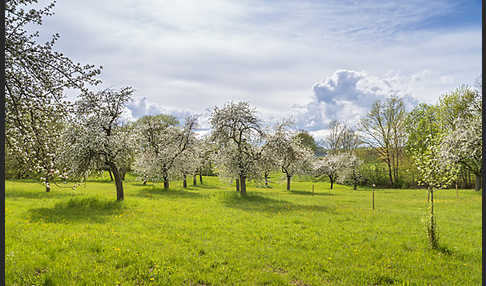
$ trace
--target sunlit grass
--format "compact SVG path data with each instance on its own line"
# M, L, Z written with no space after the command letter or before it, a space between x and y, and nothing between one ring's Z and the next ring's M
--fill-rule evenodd
M91 181L75 190L53 187L52 193L45 193L43 186L37 183L8 181L6 188L6 285L327 285L479 285L481 280L481 195L471 190L460 191L457 199L455 190L439 191L434 195L441 251L433 250L428 246L424 223L426 190L376 190L375 195L375 210L371 210L371 191L363 189L355 191L348 187L338 185L331 192L326 182L314 183L316 193L312 194L312 183L293 181L293 192L284 191L284 181L275 180L271 188L258 188L250 183L247 197L242 197L234 191L234 187L223 184L215 177L204 177L204 185L192 186L182 190L180 182L172 182L172 190L164 191L161 184L145 186L135 181L125 182L125 202L115 202L116 197L114 184L106 181Z

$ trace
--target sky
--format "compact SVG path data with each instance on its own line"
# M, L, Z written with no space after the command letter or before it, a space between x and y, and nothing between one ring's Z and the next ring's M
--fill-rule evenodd
M385 1L243 0L237 1L215 0L196 0L174 1L148 0L130 1L126 0L57 1L54 15L45 19L41 31L43 35L61 34L56 47L75 61L103 66L101 88L121 88L129 85L136 89L126 117L134 119L147 114L170 113L181 119L190 114L200 114L199 130L201 134L209 130L208 117L212 108L233 101L247 101L257 109L259 117L267 123L287 118L293 118L297 128L307 130L318 139L326 135L330 120L343 120L353 125L368 112L373 102L394 95L402 97L409 108L420 102L436 103L441 95L453 90L462 84L472 85L481 74L481 0L458 1L436 0Z

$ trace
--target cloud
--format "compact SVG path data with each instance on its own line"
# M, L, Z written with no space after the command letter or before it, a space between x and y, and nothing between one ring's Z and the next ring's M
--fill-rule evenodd
M208 128L206 108L230 101L245 100L256 106L265 120L274 120L294 114L301 128L317 131L326 127L329 120L346 118L353 121L367 110L370 103L391 91L389 86L422 102L435 103L441 94L462 84L472 82L481 72L481 14L462 13L469 18L476 18L464 25L459 22L446 26L428 24L434 19L449 23L451 18L473 2L461 1L337 1L294 0L272 1L248 0L244 1L208 0L169 1L141 0L136 2L125 0L87 1L57 1L54 16L47 18L42 28L45 34L60 32L61 37L57 44L58 49L76 61L104 66L102 78L106 86L117 88L128 85L135 87L135 102L130 111L134 118L154 112L177 114L181 119L186 114L201 114L201 128ZM314 84L324 76L325 80Z
M185 120L188 116L198 116L198 123L197 130L208 130L208 112L201 113L197 113L189 110L177 109L168 109L150 101L144 97L142 98L135 98L127 105L127 109L124 115L124 119L127 121L133 121L147 115L151 115L166 114L174 116L179 122L182 126L184 124Z
M46 19L44 27L45 34L62 33L58 45L66 54L84 63L100 64L104 66L102 78L110 86L132 85L139 91L136 96L143 97L168 108L187 108L199 113L209 105L216 105L229 100L250 100L253 104L275 111L284 109L290 105L311 101L309 86L324 74L329 74L340 68L360 70L381 74L389 70L397 70L403 74L414 74L426 69L437 72L432 74L426 88L419 90L421 98L438 97L442 91L480 74L481 27L458 27L446 30L416 29L432 17L445 17L460 8L460 3L448 1L416 1L394 2L368 1L304 1L287 0L276 3L271 1L229 1L219 0L172 2L140 0L135 7L130 1L59 1L55 9L56 15ZM437 71L456 76L451 84L443 84Z
M450 75L443 75L445 76L441 76L440 79L441 83L446 84L450 84L454 82L454 77Z
M424 70L422 71L412 75L411 77L411 81L414 82L419 82L425 80L431 77L429 77L431 73L429 70Z
M407 88L407 83L417 79L416 77L406 78L396 74L388 74L383 77L380 77L357 71L343 69L335 71L334 73L322 81L314 84L313 88L314 96L312 101L306 105L300 106L295 106L296 112L297 124L300 128L315 131L329 128L327 127L331 120L338 120L345 121L353 125L357 123L370 109L373 103L379 100L384 100L392 96L396 96L400 98L404 101L406 108L410 109L418 103L418 100L411 96L410 92Z
M148 98L144 97L143 98L136 100L134 100L128 104L128 108L131 112L132 118L137 119L143 116L148 115L155 115L163 113L162 109L158 106L154 104L150 103L147 103L147 99Z

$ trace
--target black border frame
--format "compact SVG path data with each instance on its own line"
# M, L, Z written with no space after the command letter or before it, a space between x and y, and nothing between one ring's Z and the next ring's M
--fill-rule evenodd
M482 3L482 70L481 74L482 104L482 164L481 168L482 178L482 285L486 286L486 273L485 269L486 263L486 248L485 250L486 242L485 227L486 221L485 214L484 214L486 206L486 197L485 199L486 191L485 192L486 185L486 172L485 165L486 145L485 147L486 135L485 128L486 122L486 118L484 115L484 111L486 107L485 92L485 85L484 70L485 64L484 51L485 33L485 29L486 19L485 21L486 11L485 6L486 0L483 0Z
M0 145L1 143L0 152L0 210L2 215L1 218L1 261L0 259L1 266L0 285L6 285L5 282L5 16L6 0L0 2L0 19L1 17L0 33L1 37L0 42L0 59L0 83L2 87L0 97Z

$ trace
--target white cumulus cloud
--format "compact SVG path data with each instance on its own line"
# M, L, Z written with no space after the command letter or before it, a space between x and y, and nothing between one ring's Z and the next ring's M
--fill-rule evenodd
M382 77L371 75L361 71L347 70L342 69L336 71L331 75L322 81L313 85L313 100L305 106L295 106L296 121L299 128L315 131L326 129L331 120L340 120L348 122L352 125L357 123L370 109L373 103L379 100L384 100L391 96L396 96L402 98L405 103L407 108L410 108L418 103L417 99L411 96L410 90L407 87L409 82L415 79L401 76L397 74L389 73Z

